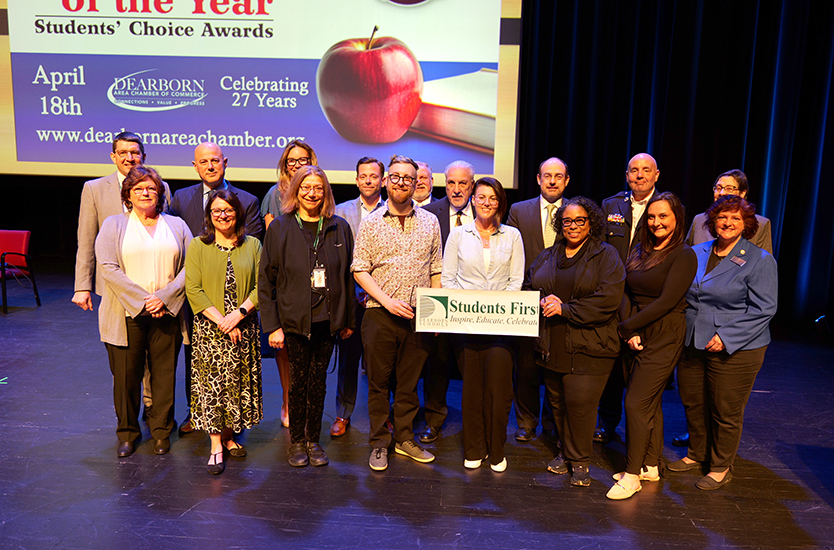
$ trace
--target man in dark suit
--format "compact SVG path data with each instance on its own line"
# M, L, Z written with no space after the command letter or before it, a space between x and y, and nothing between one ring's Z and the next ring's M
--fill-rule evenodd
M418 169L417 184L413 198L417 206L423 207L437 200L432 196L433 180L433 174L429 165L423 162L417 161Z
M227 189L240 199L245 213L245 229L247 234L262 240L264 233L264 227L257 198L250 193L234 187L225 180L225 171L228 161L217 144L205 141L195 148L195 156L192 162L202 182L176 191L171 202L170 213L183 219L195 237L202 233L205 220L205 206L211 192L217 189ZM191 365L191 346L183 346L185 359L185 386L186 402L190 407ZM181 435L194 431L191 425L189 412L178 430ZM187 313L189 334L192 329L190 311Z
M107 217L123 213L125 209L121 196L121 186L129 171L135 166L143 164L146 157L142 140L140 136L131 132L122 132L114 137L110 157L117 169L113 174L85 182L82 193L77 232L77 251L73 303L84 310L93 310L92 295L93 290L100 295L104 288L104 282L100 273L96 271L95 240L102 224ZM143 383L143 400L146 410L152 405L150 374L146 365ZM168 185L163 181L166 205L170 204L171 197Z
M602 208L606 216L605 235L606 241L616 248L624 265L633 246L639 241L639 235L645 222L645 214L648 201L656 191L655 186L659 176L656 160L648 153L640 153L631 158L627 165L626 178L629 190L620 192L602 202ZM612 371L600 400L598 425L593 440L604 443L612 438L622 418L622 402L625 379L622 364L618 360Z
M546 248L550 247L559 239L551 223L555 212L561 205L564 191L570 180L567 164L559 158L551 157L540 164L537 180L540 190L540 196L514 204L510 209L507 224L518 229L522 236L525 255L525 272L540 253ZM514 380L515 404L517 423L516 439L522 442L531 441L535 435L540 413L543 432L553 438L555 430L555 423L549 402L545 399L544 407L540 407L540 369L534 360L532 338L518 338L519 345Z
M348 339L337 339L338 351L336 409L336 417L331 426L330 433L331 437L343 436L350 423L350 419L355 406L357 392L359 363L361 358L364 367L367 363L363 355L363 345L361 329L365 311L365 292L359 284L355 284L355 314L357 328ZM375 158L361 157L356 165L356 182L360 195L355 199L341 203L336 206L336 214L348 221L355 241L362 221L367 215L385 206L381 193L384 171L384 164Z
M426 363L423 389L424 399L424 413L426 426L419 436L420 442L427 443L436 441L448 413L446 398L450 376L450 364L456 357L454 337L447 334L439 334L435 337L429 358ZM474 220L474 212L470 199L474 186L474 167L466 161L454 161L445 168L446 197L429 204L422 208L438 217L442 243L444 247L452 227L466 224Z

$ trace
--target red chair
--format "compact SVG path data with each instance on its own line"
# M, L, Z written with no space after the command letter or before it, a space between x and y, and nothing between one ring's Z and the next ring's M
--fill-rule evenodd
M16 279L23 277L31 281L37 304L41 306L37 287L28 254L31 231L13 230L0 230L0 281L2 281L2 303L3 313L7 315L7 279L12 276Z

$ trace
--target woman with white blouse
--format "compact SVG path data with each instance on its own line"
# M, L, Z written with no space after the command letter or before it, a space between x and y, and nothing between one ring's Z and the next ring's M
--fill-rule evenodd
M452 229L445 247L441 280L443 288L499 291L504 290L519 291L523 281L525 260L521 236L519 230L501 223L508 206L505 192L500 182L493 178L486 177L476 181L473 196L476 217L473 222ZM513 347L510 337L475 335L465 335L458 350L458 364L462 367L463 385L462 395L464 466L470 469L478 468L486 459L494 471L503 472L508 467L504 452L509 414L513 398L512 389Z

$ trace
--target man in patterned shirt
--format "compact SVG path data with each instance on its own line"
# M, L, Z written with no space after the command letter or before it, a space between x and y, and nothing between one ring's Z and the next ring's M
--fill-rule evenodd
M367 363L371 451L369 467L378 472L388 467L388 451L392 437L385 424L389 414L389 381L393 372L396 378L393 407L395 452L423 463L431 462L436 457L415 443L413 436L413 421L419 407L416 387L429 350L429 341L413 330L411 323L416 303L414 289L418 287L439 288L442 265L442 250L439 223L435 216L415 206L412 199L416 186L418 166L409 157L393 156L389 164L387 176L384 181L388 195L387 206L368 215L360 226L356 241L351 269L357 282L368 294L365 303L366 310L361 329Z

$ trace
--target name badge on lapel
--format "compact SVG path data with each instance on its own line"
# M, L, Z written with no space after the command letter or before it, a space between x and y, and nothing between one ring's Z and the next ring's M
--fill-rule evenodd
M730 261L734 263L740 267L743 267L746 263L746 261L737 256L735 256L730 259Z

